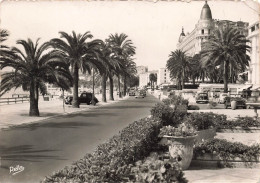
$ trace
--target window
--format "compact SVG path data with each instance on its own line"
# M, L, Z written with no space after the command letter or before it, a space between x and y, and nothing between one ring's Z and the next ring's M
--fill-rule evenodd
M210 28L208 31L208 34L210 34Z
M204 34L204 29L202 29L201 32L201 34Z
M165 75L166 77L166 72Z
M256 24L256 28L258 31L259 27L259 24Z
M251 32L255 31L255 26L254 26L252 27L251 28Z

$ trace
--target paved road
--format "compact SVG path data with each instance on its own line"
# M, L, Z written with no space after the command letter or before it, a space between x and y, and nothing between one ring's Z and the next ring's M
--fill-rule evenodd
M37 182L54 171L62 168L83 157L87 153L93 151L98 144L102 143L117 133L122 129L135 120L137 120L150 114L150 109L158 100L149 94L145 99L136 99L132 97L114 104L104 106L87 111L47 120L42 122L16 128L5 131L0 131L0 154L1 158L0 177L0 182L27 182ZM9 170L11 166L16 168L17 164L26 168L21 172L14 175L10 174Z

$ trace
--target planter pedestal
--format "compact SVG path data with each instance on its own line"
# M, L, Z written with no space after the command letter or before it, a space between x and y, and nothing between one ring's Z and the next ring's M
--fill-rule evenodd
M198 136L181 137L167 136L163 136L162 140L161 140L160 144L167 145L169 146L169 152L172 158L176 159L182 169L183 170L184 170L188 169L192 159L193 155L193 147L195 139Z

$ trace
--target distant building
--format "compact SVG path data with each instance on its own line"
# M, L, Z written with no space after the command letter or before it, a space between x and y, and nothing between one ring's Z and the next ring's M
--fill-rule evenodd
M247 28L249 24L241 21L235 22L227 20L220 20L212 19L212 15L211 10L209 6L206 1L202 9L199 21L198 22L195 26L195 29L190 33L185 34L183 27L178 41L177 48L185 52L186 52L187 55L192 56L200 52L202 43L208 40L210 36L218 27L223 27L230 26L234 28L237 28L240 33L246 36L248 35L248 30Z
M137 75L139 76L141 74L148 72L148 67L146 66L137 66Z
M249 83L254 85L254 87L260 87L260 71L259 52L259 22L256 22L248 27L249 34L247 38L250 40L251 52L249 53L251 60L249 68L248 77L248 81Z
M149 74L151 74L147 72L145 73L139 74L139 87L147 86L147 85L149 82Z
M158 83L158 70L151 70L153 71L149 71L144 73L139 74L139 87L147 86L150 81L149 77L152 73L157 75L157 83L154 84L157 85Z
M170 84L172 83L170 77L170 73L168 69L164 68L160 68L157 76L157 83L158 85L165 84Z

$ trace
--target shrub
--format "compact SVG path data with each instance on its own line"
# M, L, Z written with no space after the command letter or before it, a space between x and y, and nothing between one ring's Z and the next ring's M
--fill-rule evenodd
M165 160L161 160L159 159L159 155L156 153L152 153L152 155L147 158L143 161L141 161L137 162L135 167L131 169L133 174L134 173L135 174L134 178L130 179L131 182L172 182L185 183L189 182L182 176L184 175L176 161L172 159Z
M209 113L205 113L201 112L202 113L193 112L186 116L183 121L184 123L188 123L195 127L196 130L203 130L212 128L216 126L216 124L223 123L225 120L226 122L226 115L221 115L210 112Z
M136 161L142 159L147 156L150 152L153 146L157 143L158 139L159 130L162 124L149 118L144 118L131 124L122 130L120 134L113 137L107 142L98 146L96 150L91 154L87 154L86 156L69 167L65 167L65 168L55 173L51 176L45 178L44 182L123 182L126 175L128 175L130 170L129 165L134 163Z
M241 127L247 129L245 128L252 127L259 127L260 125L258 121L251 117L239 117L238 119L232 120L225 120L221 121L218 123L216 123L217 127L220 128L228 128Z
M151 110L151 114L154 119L157 120L161 121L164 126L167 125L171 124L173 123L172 119L173 117L174 109L163 103L157 103Z
M176 105L174 106L180 105L184 105L188 106L189 102L189 101L185 99L180 95L177 95L173 94L168 97L170 98L164 99L162 101L163 103L167 105Z
M230 142L224 139L212 139L199 144L199 145L194 148L194 154L195 156L202 155L206 153L216 154L219 158L225 162L225 164L223 165L229 166L228 160L231 160L237 157L243 159L241 160L249 161L256 160L257 156L259 156L260 154L260 148L259 144L250 146L245 145L239 142Z

